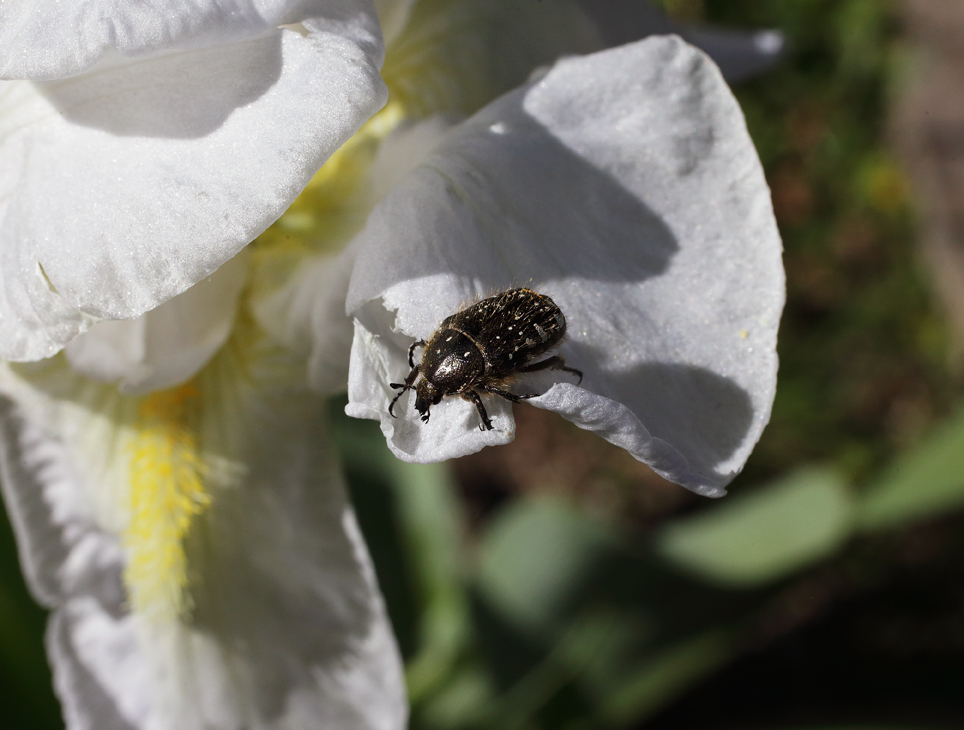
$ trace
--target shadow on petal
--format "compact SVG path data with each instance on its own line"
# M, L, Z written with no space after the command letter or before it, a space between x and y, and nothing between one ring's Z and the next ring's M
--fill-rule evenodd
M539 287L572 276L603 282L638 283L665 273L680 246L664 219L614 175L573 151L522 109L522 92L515 92L454 131L441 147L389 194L375 210L360 238L360 254L353 272L347 308L356 314L361 304L384 295L388 310L413 301L426 301L426 287L435 309L399 310L398 328L414 336L427 337L441 321L467 301L515 286ZM461 285L429 285L425 280L440 275Z
M129 618L117 620L91 596L74 597L52 615L47 632L46 645L55 674L55 684L68 727L95 727L99 730L135 730L150 712L147 668L139 652L133 624ZM109 647L98 652L99 646Z
M731 379L705 368L686 364L643 362L622 371L607 370L603 351L570 341L562 348L567 362L583 370L584 378L579 389L568 385L550 394L553 383L572 383L568 378L551 372L528 377L518 390L542 393L548 397L532 401L533 405L555 411L580 426L627 450L668 478L705 489L706 493L714 493L733 478L736 467L728 465L738 453L743 453L736 464L742 464L752 445L746 442L753 426L754 410L750 394Z
M732 380L704 368L681 364L645 363L626 372L606 375L606 385L612 397L628 406L654 437L662 439L687 456L691 469L702 474L715 475L728 481L731 472L720 470L720 465L729 460L744 443L753 422L753 407L749 394Z
M63 117L77 125L99 129L116 136L186 139L201 138L220 128L235 109L253 102L266 93L280 78L282 67L281 33L275 33L258 39L209 48L169 53L146 59L130 59L114 54L86 74L64 80L37 83L37 87Z
M373 716L402 717L396 650L368 558L333 457L323 445L326 439L318 401L306 397L299 405L298 416L277 425L276 433L247 449L248 460L238 482L222 484L208 512L194 523L186 542L193 569L190 588L194 601L190 628L219 652L208 673L220 672L241 705L249 704L252 716L281 726L302 727L293 718L311 714L319 727L334 726L340 717L351 727L378 726ZM365 704L359 697L378 687L378 698ZM237 667L243 667L243 676L233 677Z
M640 282L665 272L680 245L665 221L617 176L574 151L522 108L523 94L519 94L518 104L501 104L472 120L465 131L453 136L451 148L439 151L444 158L430 159L426 166L439 170L445 179L445 194L453 203L460 202L473 219L471 225L488 237L482 254L499 261L506 274L489 283L493 291L563 278L578 272L582 278L600 281ZM455 259L455 273L470 276L493 267L466 265L466 256ZM464 245L455 249L464 254Z

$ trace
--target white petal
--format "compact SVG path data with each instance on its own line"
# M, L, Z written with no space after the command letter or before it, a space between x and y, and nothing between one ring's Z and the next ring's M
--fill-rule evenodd
M4 399L0 422L2 485L31 587L54 611L48 634L48 649L70 729L135 728L139 730L236 730L239 726L294 730L320 726L384 730L404 728L406 712L400 661L368 556L327 443L322 404L288 376L303 370L271 348L253 347L264 357L241 366L222 354L199 376L210 507L196 518L186 539L193 607L189 621L132 613L119 579L125 562L115 528L106 524L93 496L102 487L93 469L101 462L71 424L79 418L67 412L88 400L80 391L59 399L47 389L48 382L69 390L71 375L65 364L47 363L52 377L45 378L38 364L29 380L18 380L8 371L3 388L17 397L17 407ZM131 451L117 447L118 440L100 439L100 448L123 462ZM102 409L123 415L115 397ZM120 418L114 430L130 429L130 421ZM94 408L87 413L91 423L104 416Z
M442 146L375 209L361 239L346 307L358 319L349 380L349 414L379 419L395 454L410 461L436 461L512 438L510 411L499 398L486 401L497 430L480 434L473 405L452 397L433 409L428 427L419 423L408 393L396 405L397 420L386 413L396 383L408 375L407 351L414 338L428 338L442 319L472 299L515 286L531 286L552 296L568 318L569 338L561 350L568 363L586 373L581 388L561 384L530 404L555 410L625 448L668 478L705 494L719 494L744 463L768 419L775 387L775 338L784 296L781 247L764 178L738 106L711 61L677 38L656 38L586 57L561 61L540 82L499 99L452 133ZM517 392L544 392L522 384Z
M138 316L207 277L270 224L296 196L321 164L385 101L385 88L378 75L381 47L372 18L362 15L345 21L306 20L307 36L288 30L225 46L168 54L141 61L105 61L97 71L59 82L1 82L0 92L0 358L22 360L47 357L98 319L125 319Z
M5 397L0 397L0 480L8 513L16 531L24 574L34 596L50 609L62 604L69 594L94 594L111 609L118 610L125 600L121 579L122 555L116 540L98 527L95 507L91 505L85 492L77 488L79 475L64 445L48 437L38 425L25 419L21 410Z
M151 676L150 667L138 643L134 618L129 615L116 615L90 596L82 596L71 599L50 617L46 640L48 656L54 672L54 687L62 705L67 730L127 730L151 727Z
M354 262L354 251L347 250L336 256L322 256L308 263L277 293L254 306L255 316L263 329L293 352L308 359L308 382L316 392L327 395L344 392L347 388L349 355L352 339L351 320L345 315L344 305L351 269Z
M129 56L140 56L167 49L198 48L226 43L263 34L280 25L297 23L314 16L330 15L336 16L355 9L370 12L370 3L358 0L336 3L320 0L200 0L148 0L134 3L111 0L68 0L37 2L25 0L9 0L0 5L0 78L57 78L82 72L113 51Z
M378 203L430 154L440 145L448 132L462 118L449 115L438 115L413 123L400 125L381 142L369 174L372 183L371 198L371 205Z
M209 277L181 294L135 319L100 322L67 344L64 353L74 369L92 379L107 382L118 382L120 392L131 395L172 387L188 380L204 366L228 338L237 312L238 299L246 279L248 257L245 249Z

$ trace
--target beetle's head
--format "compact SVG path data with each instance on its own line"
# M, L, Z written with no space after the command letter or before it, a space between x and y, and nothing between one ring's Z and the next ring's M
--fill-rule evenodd
M442 391L426 378L422 378L416 386L416 398L415 407L421 415L422 422L428 422L430 414L430 406L438 404L444 395Z

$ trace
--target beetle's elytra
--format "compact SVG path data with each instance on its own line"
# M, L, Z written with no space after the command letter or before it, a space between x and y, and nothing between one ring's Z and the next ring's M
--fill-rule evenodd
M404 392L413 389L416 393L415 407L424 423L429 420L431 406L439 403L443 397L457 395L475 405L481 418L481 430L493 430L481 397L481 393L496 395L515 403L540 394L514 394L506 390L520 374L555 368L571 373L582 379L582 371L567 366L561 356L555 355L538 362L532 361L562 344L567 328L565 316L551 298L526 288L514 288L484 299L446 318L429 339L416 341L409 350L409 365L412 369L404 383L390 383L391 388L400 389L389 406L389 412L394 418L393 407ZM414 350L423 347L422 360L417 366L414 362Z

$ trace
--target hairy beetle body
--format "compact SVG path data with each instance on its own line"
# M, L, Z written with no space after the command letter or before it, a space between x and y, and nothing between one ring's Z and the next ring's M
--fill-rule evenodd
M444 396L457 395L475 404L481 418L481 428L489 430L493 428L481 399L481 393L497 395L513 402L534 397L539 394L516 395L505 389L521 374L546 369L557 369L572 373L582 379L581 371L566 366L562 356L553 356L538 362L532 362L561 344L566 334L566 318L550 297L525 288L516 288L485 299L446 318L428 341L419 340L409 350L409 365L412 369L404 383L390 383L391 387L400 389L388 408L393 417L393 406L406 390L416 390L416 407L425 423L429 420L431 406L439 403ZM423 347L423 358L417 366L414 362L414 350Z

